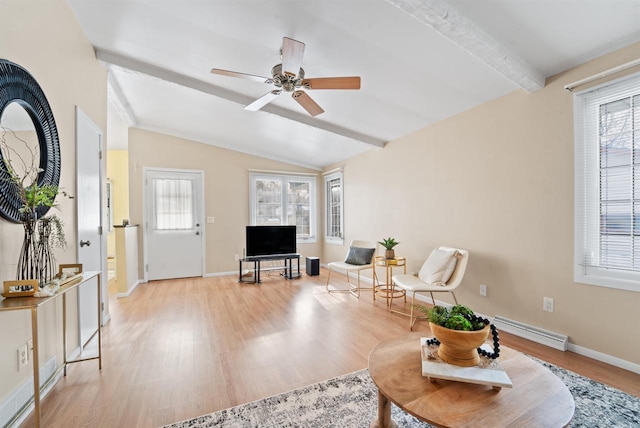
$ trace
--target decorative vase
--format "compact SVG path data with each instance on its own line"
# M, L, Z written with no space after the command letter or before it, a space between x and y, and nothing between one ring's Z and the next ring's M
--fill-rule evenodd
M468 367L477 365L480 361L477 348L483 344L489 335L490 330L490 326L486 325L482 330L468 331L455 330L440 326L429 321L430 328L433 334L440 343L438 350L438 356L445 362L454 365Z
M51 222L46 216L38 221L37 268L39 282L41 286L52 280L56 274L56 265L50 243L51 226Z
M395 251L392 249L389 249L385 250L385 258L388 259L394 259L395 257Z
M20 254L17 266L16 278L19 280L38 279L37 249L37 241L36 232L37 222L35 213L25 216L22 223L24 228L24 236Z

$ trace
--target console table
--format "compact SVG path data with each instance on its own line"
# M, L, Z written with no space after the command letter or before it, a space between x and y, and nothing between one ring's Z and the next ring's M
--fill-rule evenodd
M30 310L31 314L31 331L33 346L33 373L34 395L31 401L34 403L35 421L36 428L40 428L40 393L39 366L38 326L38 308L62 295L63 347L64 362L62 368L58 369L54 375L54 378L63 368L66 377L66 369L68 364L84 361L97 359L99 363L99 369L102 369L101 348L101 321L100 316L102 312L101 307L101 272L95 271L82 273L72 281L66 284L62 285L55 295L48 297L18 297L6 298L0 302L0 312L19 310ZM87 281L94 278L97 278L97 283L98 329L97 333L98 343L98 355L94 357L83 358L74 360L69 360L67 354L67 325L66 296L68 292L76 288ZM29 407L31 403L30 401L25 408Z
M270 255L245 257L245 258L239 260L239 277L238 282L253 283L260 283L261 270L284 269L284 278L291 279L299 278L301 276L300 269L300 253L294 253L292 254ZM243 279L242 273L243 263L253 263L253 280L248 281ZM272 261L275 260L284 260L284 267L270 268L261 268L261 262L266 261ZM292 265L294 259L298 265L295 274Z

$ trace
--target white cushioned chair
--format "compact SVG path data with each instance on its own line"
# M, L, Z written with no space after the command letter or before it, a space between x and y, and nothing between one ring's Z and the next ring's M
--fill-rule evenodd
M430 293L434 306L436 305L433 292L449 292L453 297L455 304L458 304L454 291L460 284L464 276L466 269L469 256L469 252L465 250L442 246L432 251L417 276L408 274L393 275L392 280L393 287L399 288L412 295L410 313L394 310L392 312L404 315L410 317L410 330L412 330L413 326L418 318L424 318L422 315L414 315L415 297L417 293Z
M377 242L373 241L352 240L347 255L344 261L338 262L332 262L327 265L329 271L327 279L326 288L327 292L348 292L359 298L361 289L360 280L360 272L367 269L371 269L373 273L374 286L377 279L374 266L375 258L375 254L377 247ZM348 288L335 288L330 286L331 271L339 271L346 272ZM357 283L352 285L350 273L357 272ZM375 286L374 288L374 299L375 297Z

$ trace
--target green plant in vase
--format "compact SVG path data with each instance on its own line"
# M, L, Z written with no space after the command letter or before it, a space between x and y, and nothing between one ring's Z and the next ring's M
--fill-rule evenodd
M414 306L426 315L432 332L436 338L427 341L428 345L438 344L438 356L444 361L451 364L462 366L473 366L479 363L481 355L494 359L499 357L499 337L496 327L489 320L476 315L470 308L462 305L454 305L451 309L441 306L428 307L420 305ZM494 350L492 353L480 348L491 331L493 338L493 346Z
M55 215L40 217L40 213L45 212L44 207L49 208L54 207L57 195L61 194L72 199L72 197L56 185L39 183L40 174L44 171L36 166L37 160L36 152L23 140L18 137L11 131L5 128L3 133L0 137L0 148L3 154L2 158L9 176L8 181L12 183L21 204L19 211L24 231L24 236L17 267L16 279L38 279L41 285L52 279L55 274L55 260L51 248L66 248L66 241L62 220ZM5 132L12 132L13 140L23 143L31 157L29 165L14 148L8 146L4 136ZM13 166L13 162L18 162L22 167L24 174L18 174Z
M400 243L393 238L391 237L390 237L377 242L381 245L386 249L385 254L385 258L388 259L394 259L395 257L395 252L393 248Z

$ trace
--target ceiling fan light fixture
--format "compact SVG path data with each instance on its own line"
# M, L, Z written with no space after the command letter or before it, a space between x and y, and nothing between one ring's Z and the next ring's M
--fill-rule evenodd
M287 92L292 92L302 86L302 82L304 78L305 74L304 69L300 67L299 72L297 77L292 75L288 73L283 73L282 68L282 64L278 64L273 67L271 71L273 84L277 87L282 89Z
M210 72L216 74L273 84L277 89L264 95L245 107L246 110L257 111L274 99L283 91L292 94L292 98L312 116L325 112L306 92L299 90L302 88L311 90L316 89L360 89L360 76L316 78L305 79L305 72L301 65L305 44L284 36L282 48L280 52L282 62L274 66L271 71L272 78L268 78L214 68ZM291 70L297 70L296 74Z

